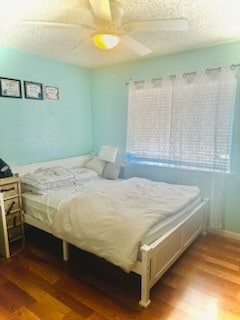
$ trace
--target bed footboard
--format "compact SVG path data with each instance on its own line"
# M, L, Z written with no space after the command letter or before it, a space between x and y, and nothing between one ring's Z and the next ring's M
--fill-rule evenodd
M150 245L145 245L141 247L142 256L142 260L136 264L133 271L141 276L141 299L139 302L140 306L147 307L150 303L150 290L153 286L169 268L201 232L205 232L206 213L208 200L206 199L199 205L187 219Z
M193 241L200 233L205 234L206 232L206 215L208 208L208 199L204 199L204 201L183 221L178 225L173 228L167 233L149 245L143 245L141 248L141 261L137 261L132 271L140 275L141 277L141 298L139 302L140 305L146 308L151 302L150 297L150 290L153 286ZM30 216L25 213L25 222L46 232L51 233L50 227ZM68 262L69 258L69 244L64 240L62 241L63 255L63 259Z

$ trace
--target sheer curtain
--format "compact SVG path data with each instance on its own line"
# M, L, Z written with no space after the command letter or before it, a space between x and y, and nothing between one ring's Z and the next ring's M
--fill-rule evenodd
M153 164L161 167L174 168L176 183L189 183L199 185L204 195L210 198L210 208L209 225L213 228L222 228L222 215L224 207L223 198L226 175L230 170L230 164L231 142L233 111L236 82L235 73L227 68L222 68L208 72L197 72L184 76L174 76L153 80L147 80L138 83L130 82L129 88L128 130L127 139L127 162L132 163Z
M172 93L173 89L172 82L168 79L162 82L160 78L158 81L144 80L146 81L138 83L130 82L129 84L128 123L127 146L128 157L133 156L143 161L157 161L160 159L168 161L170 148L171 120Z

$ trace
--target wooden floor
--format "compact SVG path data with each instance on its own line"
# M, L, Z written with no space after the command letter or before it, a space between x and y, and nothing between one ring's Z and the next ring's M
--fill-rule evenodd
M151 293L152 303L146 310L138 305L140 285L139 276L132 274L126 274L119 269L91 255L71 247L71 257L70 262L64 263L61 258L61 243L49 235L31 228L27 231L25 248L21 253L7 260L0 261L0 319L49 320L53 319L74 320L86 319L91 320L121 319L134 320L188 320L192 319L207 320L230 320L240 319L240 243L233 240L228 240L215 235L200 236L193 244L153 288Z

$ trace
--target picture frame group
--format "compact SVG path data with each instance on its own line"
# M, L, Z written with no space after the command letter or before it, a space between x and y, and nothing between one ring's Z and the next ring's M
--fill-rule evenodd
M23 81L24 85L24 97L27 99L42 100L46 99L47 100L59 100L59 88L54 86L48 86L50 85L45 86L41 83L29 81ZM0 97L15 98L22 98L22 91L21 80L15 79L10 78L0 77Z

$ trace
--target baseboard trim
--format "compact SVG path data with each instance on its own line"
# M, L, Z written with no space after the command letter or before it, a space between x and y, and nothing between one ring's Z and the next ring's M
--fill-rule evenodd
M220 229L213 229L208 227L207 230L210 233L216 234L224 237L240 241L240 234L235 233L228 231Z

